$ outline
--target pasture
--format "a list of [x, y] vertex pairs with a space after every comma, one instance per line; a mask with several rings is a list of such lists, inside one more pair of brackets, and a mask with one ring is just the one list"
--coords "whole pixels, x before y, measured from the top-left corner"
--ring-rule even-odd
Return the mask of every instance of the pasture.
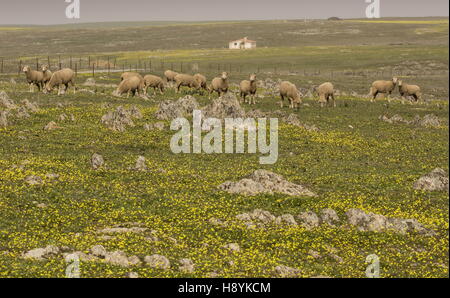
[[[63, 253], [80, 252], [88, 254], [94, 245], [103, 245], [107, 251], [121, 251], [128, 256], [137, 256], [142, 263], [126, 266], [99, 260], [82, 260], [80, 266], [81, 277], [126, 277], [132, 271], [143, 277], [278, 277], [277, 266], [296, 268], [295, 277], [365, 277], [366, 257], [375, 253], [380, 259], [381, 277], [448, 277], [448, 192], [413, 189], [414, 181], [438, 167], [448, 172], [449, 153], [448, 60], [448, 19], [389, 19], [374, 23], [357, 20], [332, 22], [322, 21], [257, 21], [251, 22], [90, 24], [56, 27], [0, 27], [0, 56], [13, 60], [64, 56], [114, 57], [118, 61], [133, 65], [146, 59], [157, 61], [147, 73], [159, 75], [172, 66], [177, 72], [183, 61], [186, 73], [194, 73], [193, 65], [210, 80], [224, 70], [230, 73], [231, 92], [237, 93], [237, 84], [255, 71], [259, 80], [289, 80], [305, 90], [329, 80], [340, 90], [336, 108], [320, 108], [317, 98], [306, 96], [298, 111], [278, 106], [279, 97], [268, 88], [260, 87], [256, 105], [241, 104], [247, 112], [257, 109], [270, 116], [296, 114], [302, 123], [317, 126], [316, 131], [279, 121], [279, 159], [274, 165], [259, 165], [258, 154], [173, 154], [169, 145], [174, 132], [169, 129], [170, 121], [164, 121], [165, 129], [144, 129], [144, 125], [161, 122], [154, 116], [161, 101], [192, 95], [202, 107], [211, 102], [207, 94], [184, 90], [177, 95], [171, 87], [155, 95], [149, 90], [149, 98], [112, 96], [121, 72], [97, 71], [92, 84], [84, 84], [91, 76], [88, 69], [77, 74], [77, 93], [56, 94], [30, 93], [23, 73], [11, 72], [0, 74], [0, 88], [16, 106], [7, 116], [8, 124], [0, 129], [0, 277], [64, 277], [67, 265]], [[237, 181], [258, 169], [265, 169], [281, 175], [288, 181], [306, 186], [316, 193], [316, 197], [263, 194], [248, 196], [221, 191], [216, 187], [226, 181]], [[271, 224], [250, 228], [235, 216], [258, 209], [266, 210], [276, 216], [312, 211], [318, 214], [325, 208], [335, 209], [341, 221], [336, 227], [324, 224], [312, 229], [299, 225]], [[414, 219], [435, 234], [362, 231], [346, 223], [346, 212], [353, 208], [394, 218]], [[391, 102], [381, 97], [371, 104], [366, 96], [372, 80], [389, 79], [394, 75], [422, 87], [426, 104], [418, 104], [400, 100], [396, 89]], [[137, 108], [143, 116], [133, 119], [134, 125], [122, 132], [109, 130], [101, 121], [102, 116], [118, 107]], [[440, 120], [439, 126], [427, 127], [404, 123], [387, 123], [378, 118], [383, 115], [392, 116], [397, 114], [408, 120], [434, 113]], [[258, 49], [243, 52], [224, 49], [228, 41], [242, 36], [258, 40]], [[60, 253], [39, 260], [23, 258], [25, 252], [49, 245], [59, 247]], [[143, 260], [154, 253], [164, 256], [170, 261], [170, 268], [160, 269], [149, 266]], [[93, 153], [102, 154], [106, 164], [96, 171], [90, 166]], [[189, 258], [196, 268], [192, 271], [179, 270], [180, 259]], [[138, 155], [146, 158], [147, 171], [133, 170]], [[25, 107], [24, 99], [39, 106], [33, 112]], [[41, 177], [40, 183], [26, 183], [29, 176]], [[57, 127], [50, 130], [42, 129], [53, 120]], [[29, 117], [18, 114], [22, 107], [28, 109]], [[237, 244], [240, 249], [229, 249], [230, 242]], [[0, 103], [0, 112], [8, 109]]]

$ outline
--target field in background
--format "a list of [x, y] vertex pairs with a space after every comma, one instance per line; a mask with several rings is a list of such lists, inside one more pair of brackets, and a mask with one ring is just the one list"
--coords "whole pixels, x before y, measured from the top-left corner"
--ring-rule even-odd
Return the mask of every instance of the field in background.
[[[381, 277], [448, 277], [448, 192], [420, 192], [411, 186], [421, 176], [438, 167], [448, 172], [449, 153], [448, 132], [448, 30], [434, 30], [449, 20], [423, 19], [389, 20], [372, 23], [349, 21], [272, 21], [172, 24], [135, 23], [119, 24], [90, 24], [56, 27], [27, 27], [19, 31], [0, 29], [0, 57], [12, 62], [10, 71], [0, 75], [0, 88], [21, 108], [24, 98], [39, 104], [39, 111], [31, 113], [29, 118], [19, 118], [16, 111], [11, 112], [8, 126], [0, 129], [0, 213], [0, 277], [64, 277], [67, 264], [61, 256], [39, 261], [22, 259], [23, 252], [49, 245], [88, 253], [92, 246], [101, 244], [109, 251], [121, 250], [129, 256], [164, 255], [172, 262], [169, 270], [154, 269], [144, 264], [127, 268], [102, 262], [81, 262], [81, 277], [123, 277], [132, 271], [143, 277], [274, 277], [274, 267], [282, 265], [300, 269], [298, 276], [365, 277], [366, 256], [375, 253], [381, 258]], [[167, 68], [190, 73], [200, 71], [210, 78], [223, 70], [230, 71], [231, 83], [237, 83], [251, 72], [258, 72], [258, 79], [287, 79], [306, 89], [325, 81], [332, 81], [338, 89], [347, 93], [338, 97], [336, 108], [319, 108], [316, 99], [308, 97], [298, 112], [282, 108], [281, 114], [296, 113], [302, 123], [318, 126], [319, 130], [313, 131], [280, 122], [278, 163], [262, 167], [254, 154], [202, 154], [174, 155], [168, 147], [173, 132], [168, 129], [170, 121], [164, 121], [165, 130], [145, 130], [144, 125], [158, 122], [155, 113], [161, 100], [177, 100], [181, 96], [169, 88], [164, 95], [151, 96], [151, 100], [118, 98], [111, 95], [121, 70], [144, 69], [160, 75]], [[435, 236], [386, 232], [362, 232], [353, 227], [332, 227], [324, 225], [310, 231], [300, 226], [270, 225], [263, 229], [249, 229], [235, 216], [259, 208], [278, 215], [334, 208], [343, 221], [347, 210], [357, 208], [391, 217], [412, 218], [437, 232]], [[17, 75], [18, 59], [33, 66], [37, 56], [41, 65], [50, 57], [53, 70], [59, 67], [59, 54], [63, 66], [81, 62], [77, 79], [79, 93], [60, 96], [29, 92], [23, 74]], [[291, 197], [279, 194], [249, 197], [217, 191], [217, 186], [227, 180], [237, 181], [260, 167], [282, 175], [289, 181], [304, 185], [317, 193], [317, 197]], [[421, 105], [379, 99], [373, 104], [363, 97], [374, 78], [389, 78], [394, 74], [421, 86], [429, 103]], [[124, 132], [112, 132], [101, 123], [102, 116], [120, 106], [136, 106], [144, 116]], [[396, 115], [411, 120], [417, 115], [435, 114], [441, 121], [441, 127], [429, 128], [401, 123], [390, 124], [379, 120], [379, 115]], [[257, 105], [245, 109], [257, 109], [269, 113], [280, 109], [277, 97], [261, 89]], [[224, 48], [228, 41], [245, 36], [258, 41], [258, 49], [250, 51], [231, 51]], [[100, 230], [118, 226], [147, 228], [145, 232], [133, 232], [105, 235]], [[103, 154], [107, 167], [97, 171], [92, 169], [90, 160], [93, 153]], [[181, 258], [190, 258], [196, 266], [193, 273], [183, 273], [178, 268]], [[139, 155], [146, 157], [149, 172], [132, 170]], [[30, 175], [43, 177], [43, 184], [30, 186], [23, 180]], [[211, 102], [205, 94], [193, 94], [202, 107]], [[53, 120], [59, 128], [45, 132], [42, 128]], [[237, 242], [241, 251], [230, 251], [223, 246]], [[94, 63], [95, 85], [83, 84], [90, 77]], [[211, 218], [228, 223], [224, 226], [212, 224]], [[48, 179], [47, 174], [60, 175], [56, 180]], [[62, 113], [75, 118], [60, 120]]]

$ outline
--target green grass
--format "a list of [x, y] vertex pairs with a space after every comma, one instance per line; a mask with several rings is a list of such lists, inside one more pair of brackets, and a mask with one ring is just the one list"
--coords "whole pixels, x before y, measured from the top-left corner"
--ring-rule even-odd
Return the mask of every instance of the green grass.
[[[109, 250], [120, 249], [131, 255], [143, 256], [158, 253], [167, 256], [172, 264], [172, 270], [162, 271], [140, 266], [126, 269], [102, 263], [82, 262], [81, 273], [83, 277], [122, 277], [126, 272], [135, 271], [145, 277], [201, 277], [217, 269], [222, 277], [273, 277], [273, 268], [280, 264], [300, 268], [303, 276], [364, 277], [366, 256], [374, 252], [380, 257], [382, 277], [448, 277], [448, 192], [416, 192], [411, 186], [417, 178], [438, 166], [448, 171], [448, 102], [436, 101], [426, 105], [412, 105], [382, 100], [372, 103], [360, 98], [339, 97], [337, 107], [320, 109], [313, 99], [304, 100], [309, 103], [297, 112], [302, 122], [317, 125], [321, 131], [312, 132], [281, 123], [279, 136], [280, 152], [278, 162], [271, 166], [259, 166], [258, 155], [199, 154], [175, 155], [169, 149], [172, 131], [145, 131], [142, 124], [157, 121], [154, 116], [159, 100], [179, 98], [171, 89], [153, 103], [136, 98], [121, 99], [110, 96], [111, 88], [98, 88], [98, 94], [82, 92], [61, 96], [29, 93], [21, 80], [14, 90], [9, 83], [0, 83], [0, 90], [4, 90], [17, 102], [25, 98], [40, 103], [41, 110], [28, 119], [15, 120], [12, 126], [0, 130], [1, 146], [0, 208], [3, 216], [0, 225], [0, 249], [6, 253], [0, 255], [0, 276], [63, 277], [66, 264], [60, 257], [47, 261], [28, 261], [20, 258], [21, 252], [52, 244], [86, 252], [94, 244], [102, 244]], [[236, 215], [260, 207], [277, 215], [334, 208], [342, 216], [350, 208], [359, 208], [388, 216], [416, 219], [439, 234], [433, 237], [361, 232], [351, 229], [323, 227], [310, 231], [297, 227], [274, 226], [264, 230], [250, 230], [234, 219]], [[249, 197], [218, 192], [216, 186], [227, 180], [236, 180], [260, 167], [283, 175], [290, 181], [303, 184], [319, 194], [315, 198], [268, 195]], [[100, 123], [101, 116], [119, 105], [136, 105], [145, 117], [135, 121], [136, 126], [123, 133], [112, 132]], [[161, 241], [150, 242], [141, 234], [124, 234], [105, 241], [95, 230], [127, 222], [138, 222], [155, 231]], [[411, 120], [416, 115], [435, 114], [444, 121], [444, 126], [436, 129], [386, 123], [377, 119], [379, 115], [397, 113]], [[47, 173], [60, 174], [59, 181], [31, 187], [22, 180], [30, 174], [43, 176]], [[177, 271], [178, 259], [190, 257], [196, 265], [196, 272], [188, 276]], [[103, 154], [108, 168], [98, 171], [91, 170], [89, 160], [94, 151]], [[130, 170], [138, 155], [145, 155], [150, 171], [142, 173]], [[266, 97], [255, 106], [264, 111], [279, 109], [276, 98]], [[238, 253], [229, 253], [220, 247], [229, 242], [238, 242], [242, 250]], [[226, 228], [212, 226], [207, 220], [212, 217], [230, 221]], [[50, 121], [55, 121], [63, 128], [48, 132], [41, 129]], [[60, 113], [73, 114], [77, 121], [58, 122]], [[307, 254], [310, 249], [320, 252], [322, 258], [314, 259]], [[195, 95], [203, 106], [209, 102], [206, 96]], [[331, 251], [344, 259], [340, 263], [330, 257]], [[104, 76], [101, 82], [117, 82], [117, 78]], [[33, 201], [46, 204], [47, 208], [38, 208]], [[25, 163], [23, 170], [14, 166]], [[65, 103], [64, 107], [57, 107], [58, 102]], [[102, 103], [110, 103], [107, 109]]]

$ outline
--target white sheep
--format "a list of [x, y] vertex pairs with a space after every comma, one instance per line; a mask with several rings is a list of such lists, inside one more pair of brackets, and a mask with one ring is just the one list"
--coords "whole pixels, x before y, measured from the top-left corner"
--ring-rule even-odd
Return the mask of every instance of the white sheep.
[[388, 81], [382, 80], [378, 80], [373, 82], [370, 89], [370, 94], [373, 98], [370, 100], [373, 102], [379, 93], [388, 95], [388, 99], [397, 84], [398, 80], [396, 77], [393, 77], [392, 80]]
[[412, 85], [408, 84], [402, 82], [402, 80], [399, 80], [398, 83], [398, 89], [400, 94], [402, 98], [406, 96], [413, 96], [416, 102], [418, 101], [422, 102], [422, 95], [420, 87], [416, 85]]
[[28, 66], [24, 66], [23, 69], [24, 74], [25, 72], [27, 83], [29, 84], [30, 90], [28, 91], [33, 92], [34, 90], [34, 85], [36, 85], [37, 86], [39, 91], [44, 87], [43, 83], [44, 79], [44, 73], [40, 71], [33, 70]]
[[257, 87], [256, 78], [256, 74], [251, 74], [249, 80], [245, 80], [241, 81], [240, 86], [240, 91], [241, 103], [243, 100], [244, 104], [246, 101], [246, 97], [248, 94], [250, 98], [249, 100], [249, 104], [251, 104], [253, 98], [253, 104], [256, 104], [256, 95]]
[[334, 95], [334, 88], [333, 84], [329, 82], [325, 82], [316, 88], [316, 91], [319, 97], [319, 102], [321, 107], [322, 107], [326, 104], [330, 104], [330, 100], [331, 98], [333, 102], [333, 106], [336, 107], [336, 105]]
[[163, 94], [164, 90], [164, 82], [162, 78], [158, 76], [152, 75], [146, 75], [145, 77], [144, 75], [145, 89], [145, 94], [147, 94], [148, 88], [151, 87], [154, 89], [154, 93], [156, 96], [156, 90], [159, 89], [161, 94]]
[[184, 74], [178, 74], [175, 76], [176, 88], [176, 92], [179, 93], [182, 86], [185, 86], [191, 88], [195, 88], [197, 91], [200, 87], [199, 83], [192, 75]]
[[209, 98], [211, 98], [211, 94], [214, 92], [217, 92], [219, 97], [222, 95], [220, 94], [227, 93], [228, 91], [229, 86], [228, 81], [228, 73], [226, 72], [222, 72], [221, 76], [213, 79], [209, 88]]
[[284, 81], [280, 83], [280, 85], [279, 90], [281, 98], [281, 107], [283, 107], [284, 97], [285, 97], [289, 100], [290, 104], [290, 108], [296, 108], [298, 109], [300, 104], [302, 103], [302, 100], [299, 92], [296, 86], [292, 83], [287, 81]]
[[139, 96], [139, 91], [142, 90], [142, 83], [141, 79], [137, 76], [130, 76], [130, 77], [123, 80], [121, 82], [117, 88], [113, 95], [120, 96], [125, 93], [127, 93], [127, 98], [129, 98], [130, 93], [132, 93], [134, 97], [137, 93]]
[[60, 70], [53, 73], [50, 79], [46, 85], [45, 90], [46, 92], [50, 93], [54, 88], [56, 85], [58, 88], [58, 95], [62, 94], [61, 91], [60, 86], [63, 85], [65, 86], [64, 94], [68, 89], [69, 88], [69, 84], [73, 86], [74, 90], [74, 93], [76, 93], [75, 80], [75, 74], [73, 70], [69, 68], [65, 68], [65, 69]]

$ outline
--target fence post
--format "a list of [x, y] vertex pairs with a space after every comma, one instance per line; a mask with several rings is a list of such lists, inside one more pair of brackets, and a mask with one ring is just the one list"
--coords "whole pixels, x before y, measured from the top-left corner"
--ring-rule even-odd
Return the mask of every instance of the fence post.
[[92, 77], [95, 77], [95, 63], [93, 63], [92, 66]]
[[39, 70], [39, 58], [36, 58], [36, 70]]
[[75, 77], [77, 77], [78, 70], [78, 66], [76, 62], [75, 64]]
[[1, 62], [1, 66], [0, 73], [3, 73], [4, 71], [4, 60], [2, 57]]
[[183, 73], [183, 62], [180, 62], [180, 72]]
[[107, 60], [108, 70], [108, 74], [110, 74], [110, 62], [109, 64], [110, 59], [108, 55]]
[[47, 60], [47, 64], [49, 68], [51, 67], [50, 58], [48, 55]]
[[19, 77], [22, 70], [22, 60], [19, 60], [19, 61], [18, 73]]

